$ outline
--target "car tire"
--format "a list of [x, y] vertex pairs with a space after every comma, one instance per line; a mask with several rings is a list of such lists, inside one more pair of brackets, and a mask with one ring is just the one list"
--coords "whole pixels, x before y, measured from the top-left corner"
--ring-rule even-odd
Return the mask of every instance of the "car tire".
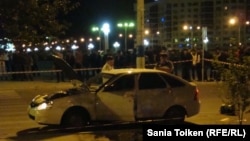
[[66, 112], [63, 117], [61, 125], [64, 127], [83, 127], [89, 125], [89, 120], [90, 122], [89, 118], [90, 119], [88, 114], [86, 114], [88, 113], [82, 110], [70, 110]]
[[168, 109], [164, 115], [164, 119], [165, 119], [171, 123], [183, 123], [185, 121], [186, 113], [185, 109], [181, 107], [173, 107], [169, 109]]

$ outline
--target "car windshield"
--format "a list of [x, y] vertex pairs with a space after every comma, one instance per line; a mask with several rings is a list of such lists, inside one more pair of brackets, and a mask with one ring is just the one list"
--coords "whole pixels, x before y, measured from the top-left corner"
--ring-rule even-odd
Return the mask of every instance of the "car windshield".
[[94, 86], [95, 88], [96, 89], [97, 89], [111, 79], [116, 75], [104, 73], [100, 73], [88, 79], [86, 83], [87, 83], [88, 86], [93, 88]]

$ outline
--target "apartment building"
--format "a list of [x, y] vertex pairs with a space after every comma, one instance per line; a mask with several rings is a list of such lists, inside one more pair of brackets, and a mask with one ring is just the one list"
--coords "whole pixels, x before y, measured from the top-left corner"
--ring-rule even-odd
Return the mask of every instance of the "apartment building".
[[207, 36], [208, 40], [207, 47], [210, 48], [218, 48], [216, 47], [225, 48], [241, 45], [250, 45], [250, 1], [248, 0], [159, 0], [154, 2], [145, 4], [145, 29], [150, 31], [148, 35], [144, 35], [146, 39], [147, 37], [154, 46], [164, 46], [170, 48], [197, 47], [201, 47], [203, 42], [202, 37], [202, 28], [205, 27], [207, 28]]

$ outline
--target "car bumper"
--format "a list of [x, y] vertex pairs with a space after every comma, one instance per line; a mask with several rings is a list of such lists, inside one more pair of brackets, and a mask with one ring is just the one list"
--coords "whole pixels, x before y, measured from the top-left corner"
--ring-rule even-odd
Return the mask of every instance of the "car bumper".
[[37, 108], [36, 107], [32, 107], [28, 106], [27, 110], [29, 118], [33, 120], [39, 124], [48, 125], [59, 125], [61, 120], [59, 117], [62, 117], [58, 114], [54, 114], [57, 113], [59, 113], [49, 109], [47, 110], [37, 110]]
[[195, 115], [199, 114], [201, 105], [200, 101], [196, 101], [196, 102], [189, 103], [188, 105], [193, 105], [188, 107], [187, 109], [186, 107], [187, 113], [187, 117], [195, 116]]

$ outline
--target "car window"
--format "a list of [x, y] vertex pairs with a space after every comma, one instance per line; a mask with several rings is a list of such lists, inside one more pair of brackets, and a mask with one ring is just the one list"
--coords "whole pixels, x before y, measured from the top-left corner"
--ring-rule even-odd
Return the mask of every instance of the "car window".
[[133, 75], [126, 75], [122, 76], [113, 82], [109, 85], [107, 87], [109, 88], [104, 91], [118, 91], [129, 90], [133, 90], [134, 88], [135, 80], [135, 76]]
[[153, 89], [166, 88], [166, 86], [167, 86], [162, 77], [160, 77], [160, 75], [156, 73], [141, 73], [139, 79], [139, 89]]
[[174, 88], [175, 87], [181, 87], [185, 86], [185, 84], [179, 80], [175, 78], [172, 76], [170, 76], [165, 74], [161, 74], [161, 75], [164, 79], [170, 86], [170, 87]]

